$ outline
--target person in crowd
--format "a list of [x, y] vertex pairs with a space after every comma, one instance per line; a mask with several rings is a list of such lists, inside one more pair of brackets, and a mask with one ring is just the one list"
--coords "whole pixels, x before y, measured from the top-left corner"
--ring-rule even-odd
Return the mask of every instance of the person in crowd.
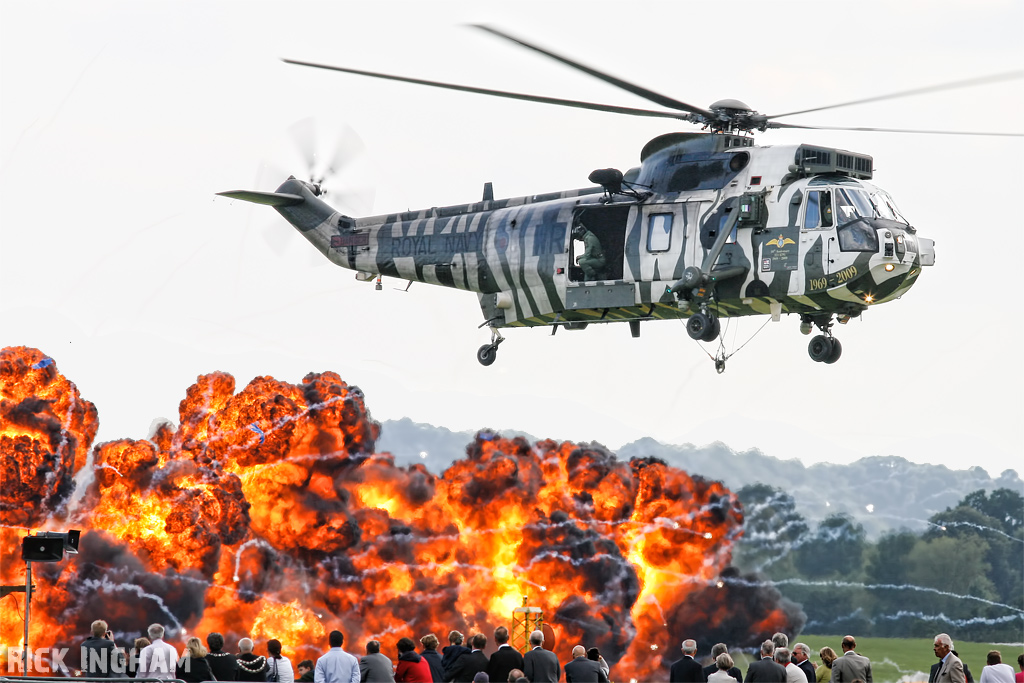
[[209, 650], [206, 657], [215, 678], [220, 681], [232, 681], [236, 679], [237, 664], [235, 654], [223, 651], [224, 641], [223, 635], [218, 632], [211, 632], [206, 639]]
[[806, 678], [802, 670], [792, 662], [792, 658], [790, 650], [785, 647], [776, 647], [773, 654], [775, 662], [784, 667], [786, 674], [786, 683], [806, 683]]
[[207, 658], [208, 651], [199, 638], [195, 637], [189, 637], [186, 642], [184, 651], [176, 666], [176, 678], [189, 683], [199, 683], [206, 681], [214, 680], [214, 676]]
[[793, 647], [791, 655], [791, 661], [802, 670], [806, 677], [808, 683], [816, 683], [815, 668], [813, 664], [810, 660], [810, 651], [808, 646], [803, 643], [796, 643]]
[[572, 660], [564, 665], [566, 683], [608, 683], [608, 677], [596, 661], [587, 658], [585, 646], [575, 645], [572, 651]]
[[601, 654], [597, 647], [592, 647], [587, 650], [587, 655], [588, 659], [598, 662], [606, 677], [610, 677], [610, 668], [608, 664]]
[[131, 678], [136, 678], [141, 651], [147, 646], [151, 644], [150, 639], [143, 637], [139, 637], [134, 640], [133, 645], [127, 656], [127, 675]]
[[470, 653], [471, 649], [463, 645], [464, 637], [462, 633], [456, 630], [453, 630], [448, 634], [449, 644], [442, 649], [442, 665], [444, 672], [444, 681], [450, 680], [450, 675], [454, 667], [457, 660], [462, 656]]
[[427, 661], [431, 671], [432, 681], [435, 683], [442, 683], [444, 680], [444, 674], [443, 661], [441, 655], [437, 650], [439, 643], [437, 636], [432, 633], [421, 638], [420, 640], [422, 647], [420, 654]]
[[360, 683], [395, 683], [394, 666], [390, 658], [380, 652], [380, 642], [376, 640], [369, 640], [365, 646], [365, 655], [359, 659]]
[[163, 640], [165, 629], [161, 624], [153, 623], [147, 630], [151, 644], [145, 647], [140, 654], [136, 678], [155, 678], [163, 680], [171, 680], [175, 678], [178, 655], [177, 650], [171, 645]]
[[485, 671], [481, 671], [474, 675], [473, 683], [489, 683], [490, 680], [489, 677]]
[[239, 653], [236, 658], [238, 668], [236, 672], [236, 680], [245, 681], [263, 682], [267, 681], [267, 674], [269, 667], [267, 659], [263, 656], [253, 654], [254, 642], [249, 638], [241, 638], [238, 643]]
[[980, 677], [980, 683], [1014, 683], [1015, 674], [1011, 666], [1002, 662], [1001, 657], [1001, 653], [997, 650], [993, 650], [988, 652], [986, 660], [986, 665], [982, 670]]
[[334, 630], [329, 635], [330, 650], [317, 660], [314, 672], [314, 683], [359, 683], [360, 679], [359, 664], [355, 657], [342, 649], [344, 638], [340, 631]]
[[112, 631], [109, 630], [107, 622], [99, 619], [91, 623], [91, 635], [82, 642], [81, 649], [81, 668], [83, 676], [108, 678], [119, 677], [126, 672], [126, 664], [124, 652], [116, 646]]
[[1015, 676], [1015, 683], [1024, 683], [1024, 652], [1017, 657], [1018, 668], [1019, 670]]
[[532, 683], [558, 683], [561, 676], [561, 666], [556, 655], [551, 651], [543, 649], [544, 635], [542, 631], [536, 630], [530, 634], [529, 643], [531, 648], [524, 656], [524, 676]]
[[776, 632], [772, 637], [772, 641], [774, 646], [776, 650], [780, 648], [789, 648], [789, 640], [788, 636], [784, 633], [780, 632]]
[[514, 683], [520, 678], [525, 678], [525, 675], [522, 670], [517, 669], [513, 669], [509, 674], [507, 679], [507, 683]]
[[267, 679], [269, 681], [279, 683], [294, 683], [294, 673], [292, 665], [289, 659], [282, 655], [282, 645], [280, 641], [276, 639], [271, 639], [267, 644], [267, 648], [269, 656], [267, 662], [268, 666]]
[[482, 650], [486, 647], [487, 639], [484, 634], [476, 634], [470, 640], [473, 649], [467, 654], [461, 655], [456, 661], [451, 670], [447, 675], [446, 680], [458, 683], [470, 683], [476, 674], [482, 672], [486, 673], [488, 659]]
[[[851, 683], [855, 679], [860, 679], [868, 683], [872, 683], [871, 664], [868, 658], [855, 652], [856, 640], [851, 634], [843, 637], [841, 645], [844, 654], [833, 661], [831, 679], [831, 683]], [[960, 683], [964, 683], [961, 679]]]
[[715, 659], [715, 669], [707, 678], [708, 683], [734, 683], [732, 682], [738, 680], [732, 671], [739, 672], [730, 654], [727, 651], [719, 653]]
[[706, 680], [703, 669], [695, 659], [697, 649], [695, 640], [688, 639], [681, 642], [681, 649], [683, 653], [683, 657], [672, 665], [670, 669], [670, 683], [704, 683]]
[[[728, 646], [724, 643], [717, 643], [712, 648], [711, 652], [712, 662], [709, 666], [705, 666], [703, 670], [706, 678], [710, 681], [710, 676], [718, 671], [718, 659], [720, 655], [728, 653]], [[734, 678], [737, 683], [742, 683], [742, 673], [738, 667], [733, 663], [727, 673]], [[731, 655], [729, 660], [733, 661]]]
[[933, 650], [936, 657], [940, 660], [934, 674], [934, 683], [967, 683], [963, 665], [957, 655], [953, 653], [953, 642], [948, 634], [942, 633], [935, 637], [933, 643]]
[[498, 682], [506, 680], [510, 672], [514, 669], [522, 669], [524, 665], [522, 654], [508, 644], [509, 634], [507, 627], [499, 626], [494, 631], [494, 640], [498, 647], [497, 651], [490, 656], [486, 670], [490, 680]]
[[313, 683], [314, 679], [314, 671], [313, 673], [314, 663], [309, 659], [300, 661], [296, 668], [299, 675], [298, 681], [301, 683]]
[[415, 643], [411, 638], [403, 637], [397, 642], [397, 649], [399, 653], [398, 661], [394, 679], [397, 683], [432, 683], [432, 675], [429, 662], [415, 651]]
[[827, 683], [831, 680], [832, 666], [837, 657], [835, 651], [831, 648], [826, 646], [819, 649], [819, 654], [822, 664], [815, 671], [815, 679], [816, 683]]
[[[975, 683], [973, 676], [971, 672], [967, 663], [962, 661], [966, 683]], [[959, 659], [959, 654], [954, 648], [951, 651], [953, 655], [957, 656]]]
[[772, 640], [765, 640], [760, 647], [761, 658], [749, 665], [743, 683], [786, 683], [786, 670], [774, 661], [773, 656], [775, 647]]

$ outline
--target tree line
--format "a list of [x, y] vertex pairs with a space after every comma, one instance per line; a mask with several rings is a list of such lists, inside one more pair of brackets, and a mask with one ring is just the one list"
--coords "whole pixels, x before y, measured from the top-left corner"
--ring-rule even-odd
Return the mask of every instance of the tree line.
[[863, 526], [846, 514], [829, 514], [813, 528], [797, 510], [794, 498], [784, 491], [766, 484], [749, 484], [736, 492], [745, 509], [744, 537], [737, 544], [732, 562], [742, 571], [756, 571], [775, 583], [784, 596], [802, 606], [808, 618], [803, 632], [822, 634], [853, 633], [863, 636], [892, 637], [930, 637], [943, 630], [961, 639], [979, 642], [1019, 642], [1024, 631], [1024, 497], [1009, 488], [971, 491], [955, 506], [930, 516], [925, 531], [893, 530], [871, 542]]

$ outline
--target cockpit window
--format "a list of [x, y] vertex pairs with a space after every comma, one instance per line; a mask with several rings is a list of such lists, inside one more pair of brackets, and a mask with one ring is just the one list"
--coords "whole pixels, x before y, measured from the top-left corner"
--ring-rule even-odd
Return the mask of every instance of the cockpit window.
[[832, 200], [832, 192], [828, 190], [815, 190], [807, 192], [807, 198], [804, 225], [804, 229], [825, 229], [833, 226]]
[[907, 223], [900, 213], [893, 200], [888, 194], [881, 190], [871, 193], [870, 198], [875, 209], [880, 217], [891, 220]]
[[840, 250], [845, 251], [867, 252], [876, 253], [880, 247], [876, 230], [866, 221], [858, 220], [847, 224], [839, 229], [838, 234]]
[[844, 223], [848, 220], [858, 217], [873, 218], [876, 214], [874, 207], [870, 200], [869, 196], [863, 191], [849, 188], [843, 188], [838, 190], [838, 194], [842, 196], [845, 202], [853, 207], [853, 216], [840, 215], [840, 223]]

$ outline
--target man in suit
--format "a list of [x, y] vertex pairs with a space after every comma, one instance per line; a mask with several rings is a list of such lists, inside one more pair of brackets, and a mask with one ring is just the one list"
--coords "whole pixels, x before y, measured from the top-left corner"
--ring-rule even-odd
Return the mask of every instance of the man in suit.
[[[929, 683], [934, 683], [939, 668], [943, 663], [940, 661], [932, 665], [929, 678]], [[975, 683], [974, 679], [967, 663], [962, 661], [966, 683]], [[959, 657], [958, 653], [954, 648], [949, 651], [954, 655]], [[1024, 680], [1018, 682], [1020, 683], [1024, 683]]]
[[588, 659], [586, 655], [586, 649], [581, 645], [576, 645], [572, 651], [573, 659], [564, 666], [566, 683], [608, 683], [609, 679], [597, 661]]
[[673, 664], [670, 670], [670, 683], [705, 683], [706, 679], [703, 668], [694, 658], [696, 651], [696, 642], [690, 638], [682, 642], [681, 647], [684, 656], [679, 660]]
[[515, 669], [522, 669], [524, 665], [524, 658], [520, 652], [508, 645], [509, 635], [508, 629], [502, 625], [494, 630], [494, 639], [499, 648], [490, 657], [486, 671], [491, 682], [500, 683], [506, 681], [511, 671]]
[[544, 636], [542, 631], [536, 630], [531, 633], [529, 640], [532, 649], [525, 654], [523, 671], [531, 683], [558, 683], [561, 676], [561, 667], [557, 657], [554, 653], [543, 649]]
[[949, 635], [943, 633], [936, 636], [933, 643], [935, 656], [940, 660], [938, 668], [934, 676], [934, 683], [965, 683], [966, 679], [962, 662], [952, 651], [953, 643]]
[[765, 640], [760, 647], [761, 660], [750, 663], [743, 683], [786, 683], [787, 678], [785, 669], [773, 660], [774, 646], [772, 640]]
[[359, 660], [360, 683], [394, 683], [393, 666], [392, 661], [386, 656], [380, 653], [380, 643], [376, 640], [370, 640], [365, 645], [366, 655]]
[[815, 683], [816, 678], [816, 674], [814, 666], [810, 660], [810, 651], [808, 646], [803, 643], [798, 643], [794, 645], [792, 653], [792, 662], [798, 666], [804, 673], [807, 679], [807, 683]]
[[486, 646], [487, 638], [482, 634], [476, 634], [470, 640], [472, 647], [471, 652], [458, 658], [451, 670], [447, 679], [456, 683], [472, 683], [476, 674], [482, 672], [486, 672], [488, 664], [488, 659], [482, 650]]
[[[842, 639], [841, 646], [844, 654], [834, 661], [832, 666], [831, 683], [850, 683], [855, 679], [860, 679], [867, 683], [872, 683], [871, 663], [869, 659], [855, 652], [856, 642], [854, 636], [848, 635]], [[961, 679], [960, 683], [964, 683]]]

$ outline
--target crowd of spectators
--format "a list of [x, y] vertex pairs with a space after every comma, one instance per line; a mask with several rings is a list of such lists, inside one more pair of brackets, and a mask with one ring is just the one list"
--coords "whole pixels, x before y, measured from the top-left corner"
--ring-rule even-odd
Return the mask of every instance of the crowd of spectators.
[[[488, 637], [480, 632], [467, 637], [455, 629], [448, 634], [448, 644], [438, 652], [439, 638], [433, 633], [420, 637], [420, 650], [412, 639], [404, 636], [394, 643], [395, 658], [386, 655], [380, 640], [366, 641], [363, 654], [357, 656], [344, 650], [344, 636], [339, 630], [329, 633], [328, 650], [315, 661], [307, 659], [293, 665], [278, 639], [266, 641], [266, 654], [256, 654], [254, 641], [246, 636], [237, 642], [237, 653], [226, 652], [223, 634], [208, 633], [205, 645], [197, 636], [188, 637], [181, 652], [164, 640], [165, 627], [155, 623], [126, 650], [118, 647], [106, 621], [98, 620], [91, 624], [91, 635], [81, 643], [82, 677], [176, 680], [192, 683], [208, 681], [248, 681], [263, 683], [561, 683], [610, 683], [613, 671], [596, 647], [573, 646], [571, 659], [562, 663], [554, 653], [544, 648], [544, 634], [539, 629], [530, 634], [525, 654], [509, 645], [509, 631], [499, 626], [493, 633], [496, 649], [487, 656]], [[856, 651], [856, 639], [847, 635], [840, 641], [841, 656], [828, 646], [818, 650], [818, 662], [812, 661], [810, 647], [798, 641], [790, 649], [787, 635], [778, 633], [761, 644], [758, 655], [743, 674], [724, 643], [715, 644], [702, 666], [694, 639], [681, 641], [682, 657], [668, 667], [668, 683], [873, 683], [870, 659]], [[934, 638], [934, 654], [938, 660], [929, 671], [928, 683], [976, 683], [972, 673], [958, 656], [950, 636], [941, 633]], [[1017, 656], [1018, 672], [1003, 662], [999, 650], [989, 651], [978, 683], [1024, 683], [1024, 654]], [[621, 681], [631, 681], [630, 672], [622, 672]]]

